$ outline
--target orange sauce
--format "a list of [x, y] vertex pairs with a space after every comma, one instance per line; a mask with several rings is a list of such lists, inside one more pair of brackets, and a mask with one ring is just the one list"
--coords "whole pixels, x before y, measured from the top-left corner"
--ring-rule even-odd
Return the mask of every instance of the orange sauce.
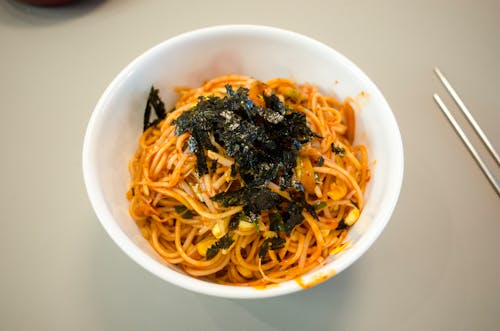
[[327, 273], [321, 273], [317, 275], [314, 276], [310, 281], [306, 282], [300, 277], [296, 278], [295, 280], [299, 286], [305, 289], [310, 288], [325, 281], [330, 278], [336, 275], [336, 271], [332, 269], [332, 270]]
[[253, 285], [252, 287], [257, 290], [266, 290], [270, 288], [277, 287], [281, 284], [278, 283], [270, 283], [272, 284], [258, 285]]

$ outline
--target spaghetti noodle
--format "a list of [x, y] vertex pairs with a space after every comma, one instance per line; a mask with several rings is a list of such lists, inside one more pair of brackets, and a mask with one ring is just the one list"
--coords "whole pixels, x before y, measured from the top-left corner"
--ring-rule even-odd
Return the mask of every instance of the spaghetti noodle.
[[[355, 127], [354, 111], [348, 98], [343, 102], [321, 94], [316, 87], [308, 84], [300, 85], [290, 80], [279, 78], [264, 83], [247, 76], [231, 75], [214, 78], [197, 88], [177, 88], [179, 98], [174, 108], [161, 119], [146, 127], [139, 141], [139, 146], [129, 165], [131, 180], [127, 197], [130, 201], [130, 214], [156, 252], [168, 262], [181, 268], [190, 275], [223, 284], [259, 286], [294, 279], [323, 263], [329, 255], [338, 253], [345, 246], [345, 237], [350, 226], [355, 223], [364, 205], [363, 194], [370, 175], [366, 148], [361, 145], [353, 146]], [[260, 136], [247, 134], [239, 140], [246, 153], [229, 144], [247, 125], [268, 136], [277, 137], [278, 133], [262, 131], [259, 125], [285, 130], [294, 125], [286, 122], [292, 116], [298, 124], [303, 117], [308, 128], [295, 129], [307, 137], [287, 136], [288, 154], [279, 155], [289, 161], [270, 161], [256, 164], [254, 158], [245, 169], [246, 158], [259, 153], [247, 148], [246, 141], [251, 141], [256, 146], [283, 146], [284, 142], [264, 141]], [[212, 112], [220, 103], [243, 113], [231, 113], [225, 109]], [[252, 111], [245, 122], [241, 122], [245, 112]], [[202, 106], [207, 118], [193, 118], [201, 114]], [[273, 159], [273, 155], [266, 155], [265, 160]], [[209, 120], [213, 128], [207, 129]], [[234, 102], [236, 95], [242, 98]], [[229, 132], [217, 132], [225, 128]]]

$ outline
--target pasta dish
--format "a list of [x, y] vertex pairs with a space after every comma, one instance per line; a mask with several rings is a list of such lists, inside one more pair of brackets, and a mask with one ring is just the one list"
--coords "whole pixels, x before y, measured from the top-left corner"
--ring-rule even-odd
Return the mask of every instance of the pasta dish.
[[222, 284], [250, 286], [260, 286], [294, 279], [325, 262], [328, 257], [346, 248], [346, 236], [349, 229], [358, 219], [364, 205], [363, 194], [370, 177], [367, 152], [365, 146], [353, 144], [356, 129], [355, 114], [350, 97], [343, 101], [322, 94], [316, 86], [279, 78], [264, 82], [247, 76], [229, 75], [215, 78], [196, 88], [177, 87], [179, 97], [173, 109], [167, 111], [157, 89], [151, 88], [144, 116], [144, 131], [140, 137], [137, 150], [129, 162], [130, 182], [127, 198], [130, 202], [130, 213], [145, 238], [165, 261], [180, 268], [189, 275]]

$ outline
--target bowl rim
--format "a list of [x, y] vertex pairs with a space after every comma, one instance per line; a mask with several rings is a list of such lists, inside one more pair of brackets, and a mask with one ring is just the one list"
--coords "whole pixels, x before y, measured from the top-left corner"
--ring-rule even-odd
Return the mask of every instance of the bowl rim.
[[251, 32], [278, 35], [282, 37], [292, 38], [311, 47], [319, 48], [328, 53], [350, 70], [369, 87], [371, 93], [376, 93], [382, 108], [386, 109], [394, 142], [393, 146], [398, 157], [394, 159], [396, 173], [391, 174], [389, 194], [385, 197], [386, 207], [383, 214], [378, 215], [377, 226], [371, 226], [365, 234], [357, 241], [356, 246], [348, 250], [334, 262], [324, 266], [318, 270], [310, 273], [312, 277], [316, 275], [329, 274], [328, 278], [343, 271], [362, 256], [377, 239], [387, 224], [395, 208], [401, 190], [404, 170], [404, 155], [401, 134], [392, 110], [382, 93], [371, 79], [356, 65], [346, 57], [331, 47], [317, 40], [299, 33], [272, 26], [241, 24], [217, 25], [189, 31], [167, 39], [150, 48], [138, 56], [119, 72], [107, 87], [99, 99], [88, 122], [83, 142], [82, 159], [83, 176], [88, 197], [99, 221], [113, 241], [134, 261], [149, 272], [170, 283], [195, 292], [215, 296], [229, 298], [250, 299], [272, 297], [296, 292], [303, 289], [298, 283], [292, 280], [281, 283], [277, 286], [271, 286], [263, 290], [248, 287], [216, 284], [194, 278], [169, 268], [154, 259], [137, 246], [133, 242], [118, 225], [110, 211], [107, 207], [94, 170], [93, 159], [91, 152], [95, 133], [98, 128], [99, 118], [104, 114], [107, 102], [111, 98], [113, 93], [127, 77], [141, 62], [167, 46], [192, 38], [222, 33], [231, 33], [238, 34]]

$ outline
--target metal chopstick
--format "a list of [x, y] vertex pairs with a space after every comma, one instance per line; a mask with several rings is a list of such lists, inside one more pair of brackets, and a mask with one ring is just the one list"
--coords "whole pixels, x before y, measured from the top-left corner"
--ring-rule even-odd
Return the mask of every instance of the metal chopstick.
[[442, 72], [437, 67], [433, 69], [435, 73], [451, 96], [454, 101], [470, 123], [488, 150], [495, 160], [497, 165], [500, 165], [500, 159], [494, 148], [489, 140], [476, 121], [463, 102]]
[[[452, 126], [475, 160], [496, 192], [499, 197], [500, 195], [500, 188], [498, 184], [490, 170], [479, 155], [476, 150], [467, 137], [464, 132], [442, 100], [435, 92], [433, 96], [437, 104]], [[475, 128], [479, 136], [483, 136], [487, 139], [482, 139], [483, 141], [490, 151], [498, 165], [498, 156], [488, 140], [479, 126], [465, 106], [451, 85], [438, 68], [434, 68], [434, 71], [453, 98], [459, 107], [464, 113], [468, 119], [472, 119], [471, 123]], [[471, 116], [467, 116], [468, 113]]]
[[500, 196], [500, 188], [493, 175], [479, 155], [476, 150], [459, 125], [453, 117], [448, 109], [439, 96], [435, 93], [433, 95], [434, 99], [446, 117], [470, 152], [493, 187], [498, 195]]

